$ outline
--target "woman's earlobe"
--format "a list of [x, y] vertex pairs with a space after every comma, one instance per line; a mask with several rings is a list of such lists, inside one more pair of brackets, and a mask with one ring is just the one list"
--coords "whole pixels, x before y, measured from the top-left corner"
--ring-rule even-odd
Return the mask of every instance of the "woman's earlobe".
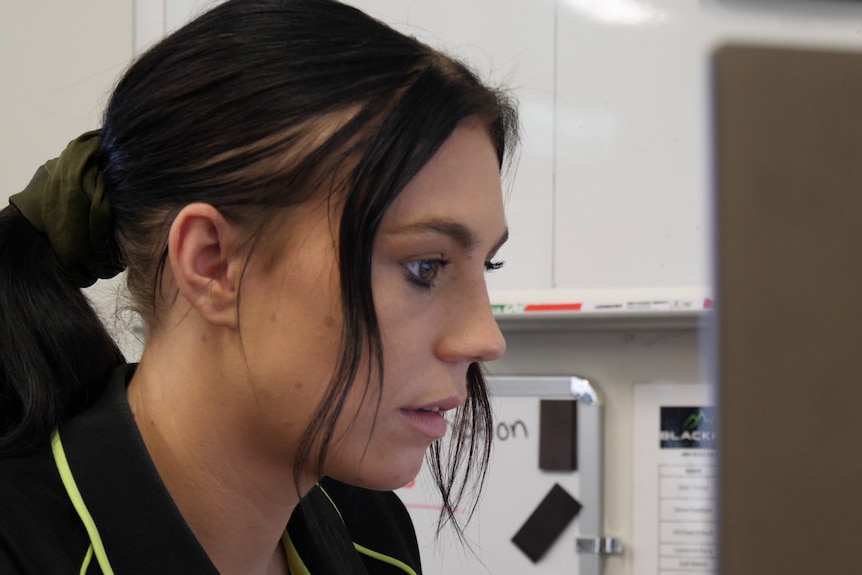
[[209, 204], [195, 203], [185, 207], [177, 214], [171, 226], [168, 240], [169, 260], [175, 283], [180, 295], [205, 321], [222, 327], [235, 328], [237, 324], [236, 308], [241, 270], [241, 263], [237, 251], [237, 230], [219, 211]]

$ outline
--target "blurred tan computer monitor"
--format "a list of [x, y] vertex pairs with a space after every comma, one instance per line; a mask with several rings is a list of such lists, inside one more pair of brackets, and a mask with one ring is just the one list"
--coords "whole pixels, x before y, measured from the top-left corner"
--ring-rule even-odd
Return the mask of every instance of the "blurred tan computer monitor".
[[721, 424], [719, 528], [720, 572], [724, 575], [862, 574], [862, 54], [818, 50], [727, 46], [714, 56], [716, 258], [717, 331], [714, 348]]

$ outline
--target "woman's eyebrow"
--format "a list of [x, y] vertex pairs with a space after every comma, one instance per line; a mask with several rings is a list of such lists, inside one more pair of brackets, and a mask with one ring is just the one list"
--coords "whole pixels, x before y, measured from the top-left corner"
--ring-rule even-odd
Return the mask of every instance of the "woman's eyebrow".
[[[475, 247], [477, 243], [476, 235], [466, 226], [460, 222], [449, 219], [439, 219], [435, 218], [421, 221], [392, 229], [385, 232], [388, 235], [393, 235], [407, 233], [431, 231], [439, 233], [447, 236], [454, 240], [459, 247], [468, 252]], [[504, 232], [499, 240], [495, 244], [490, 251], [492, 253], [496, 252], [508, 238], [508, 227]]]

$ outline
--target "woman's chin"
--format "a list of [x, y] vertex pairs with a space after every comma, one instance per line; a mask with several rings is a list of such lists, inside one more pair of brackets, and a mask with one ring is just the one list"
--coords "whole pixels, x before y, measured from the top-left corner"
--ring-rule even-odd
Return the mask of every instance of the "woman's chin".
[[386, 491], [398, 489], [405, 486], [417, 477], [421, 469], [424, 459], [424, 453], [417, 457], [405, 455], [398, 458], [392, 458], [383, 463], [378, 462], [374, 464], [365, 463], [358, 474], [332, 475], [333, 478], [346, 483], [373, 490]]

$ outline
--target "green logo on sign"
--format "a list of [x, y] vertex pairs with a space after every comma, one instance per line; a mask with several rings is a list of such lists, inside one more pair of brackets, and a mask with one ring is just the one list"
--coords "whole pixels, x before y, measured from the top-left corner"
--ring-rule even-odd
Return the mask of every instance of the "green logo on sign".
[[691, 414], [686, 420], [684, 424], [684, 429], [696, 429], [700, 427], [701, 423], [712, 424], [712, 419], [705, 412], [701, 410], [696, 414]]

